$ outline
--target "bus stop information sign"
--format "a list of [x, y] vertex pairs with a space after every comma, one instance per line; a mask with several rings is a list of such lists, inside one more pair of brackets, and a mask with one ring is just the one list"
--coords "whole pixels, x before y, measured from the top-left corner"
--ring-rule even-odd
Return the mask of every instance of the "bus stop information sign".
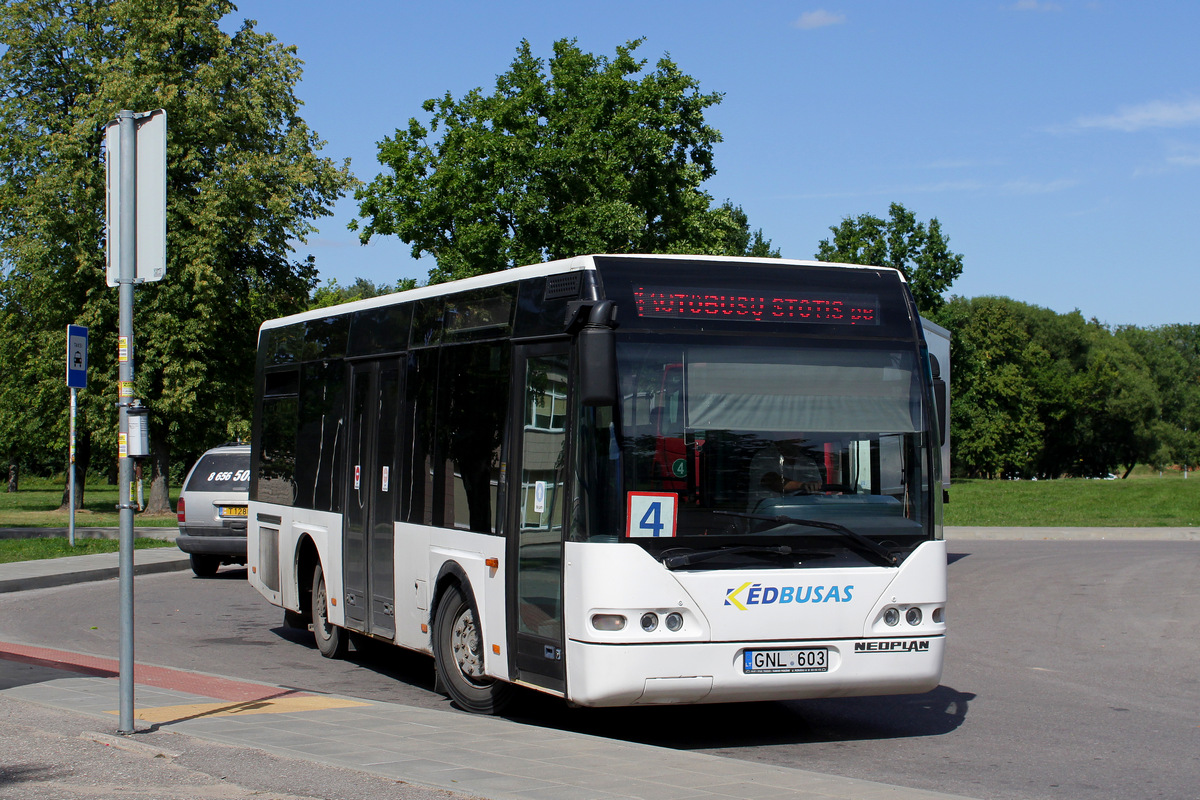
[[67, 388], [84, 389], [87, 385], [87, 361], [88, 327], [76, 325], [67, 325], [66, 381]]

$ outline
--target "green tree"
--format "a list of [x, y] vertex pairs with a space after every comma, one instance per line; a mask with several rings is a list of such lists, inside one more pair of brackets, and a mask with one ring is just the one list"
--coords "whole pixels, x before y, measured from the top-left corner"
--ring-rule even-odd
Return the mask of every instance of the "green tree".
[[1036, 388], [1037, 412], [1042, 425], [1042, 445], [1035, 470], [1038, 477], [1052, 479], [1067, 474], [1076, 474], [1080, 469], [1079, 451], [1084, 437], [1082, 426], [1086, 423], [1078, 377], [1086, 370], [1089, 353], [1094, 342], [1108, 333], [1098, 322], [1085, 320], [1078, 310], [1063, 315], [1050, 309], [1010, 300], [1009, 306], [1032, 341], [1045, 351], [1047, 357], [1031, 368], [1029, 378]]
[[1156, 387], [1161, 404], [1152, 448], [1154, 455], [1149, 462], [1159, 468], [1171, 463], [1192, 465], [1200, 453], [1200, 372], [1200, 325], [1176, 324], [1147, 329], [1130, 326], [1117, 329], [1114, 334], [1124, 341], [1142, 358]]
[[1006, 474], [1030, 475], [1036, 462], [1042, 445], [1042, 424], [1037, 412], [1037, 389], [1028, 376], [1038, 371], [1046, 357], [1046, 352], [1030, 340], [1007, 298], [983, 297], [970, 300], [954, 297], [939, 312], [935, 321], [952, 331], [952, 390], [951, 424], [952, 464], [956, 472], [971, 477], [1000, 477]]
[[1140, 461], [1149, 460], [1158, 448], [1156, 436], [1161, 409], [1161, 399], [1156, 385], [1144, 360], [1128, 343], [1106, 331], [1091, 345], [1085, 370], [1078, 376], [1077, 389], [1080, 399], [1078, 411], [1082, 434], [1077, 455], [1084, 475], [1101, 475], [1123, 467], [1125, 478]]
[[942, 233], [940, 222], [934, 217], [927, 225], [917, 221], [915, 215], [898, 202], [889, 206], [889, 220], [884, 220], [870, 214], [844, 218], [839, 225], [830, 227], [832, 238], [820, 241], [816, 258], [826, 261], [894, 267], [905, 274], [919, 309], [925, 314], [932, 314], [945, 303], [942, 296], [963, 271], [963, 256], [949, 251], [949, 238]]
[[[105, 286], [102, 133], [119, 109], [168, 110], [168, 272], [163, 282], [139, 286], [135, 310], [136, 394], [151, 406], [152, 470], [150, 510], [168, 510], [166, 479], [173, 453], [191, 458], [214, 441], [246, 432], [257, 326], [263, 319], [304, 309], [317, 275], [311, 258], [294, 260], [292, 242], [303, 242], [313, 224], [354, 181], [347, 168], [317, 154], [322, 144], [301, 118], [294, 90], [302, 69], [294, 50], [246, 22], [230, 36], [217, 25], [235, 7], [226, 0], [17, 0], [0, 7], [0, 43], [8, 48], [0, 58], [0, 158], [6, 177], [0, 191], [0, 256], [3, 260], [4, 337], [60, 339], [67, 322], [87, 324], [95, 331], [85, 417], [97, 449], [115, 454], [115, 369], [116, 291]], [[0, 428], [6, 450], [39, 444], [19, 439], [38, 419], [55, 427], [66, 417], [60, 365], [63, 345], [57, 344], [16, 371], [5, 369], [0, 377], [4, 400], [23, 391], [12, 382], [58, 383], [60, 400], [22, 411], [31, 419], [12, 433]]]
[[457, 101], [450, 94], [424, 102], [425, 122], [414, 119], [379, 144], [379, 161], [387, 170], [357, 192], [364, 244], [374, 235], [395, 235], [411, 245], [413, 257], [432, 254], [438, 265], [429, 273], [432, 282], [483, 274], [518, 265], [594, 252], [777, 254], [760, 232], [751, 236], [744, 211], [728, 202], [718, 207], [699, 185], [714, 174], [713, 149], [721, 134], [704, 122], [704, 111], [721, 100], [719, 93], [700, 93], [698, 83], [664, 56], [651, 71], [634, 54], [642, 39], [617, 48], [613, 59], [583, 52], [572, 40], [559, 40], [547, 65], [523, 40], [508, 71], [498, 76], [491, 95], [475, 88]]
[[318, 287], [313, 291], [309, 304], [309, 309], [324, 308], [353, 301], [372, 298], [416, 288], [417, 280], [409, 278], [401, 279], [394, 285], [384, 283], [376, 284], [367, 279], [358, 277], [351, 286], [343, 287], [334, 279], [330, 279], [326, 285]]

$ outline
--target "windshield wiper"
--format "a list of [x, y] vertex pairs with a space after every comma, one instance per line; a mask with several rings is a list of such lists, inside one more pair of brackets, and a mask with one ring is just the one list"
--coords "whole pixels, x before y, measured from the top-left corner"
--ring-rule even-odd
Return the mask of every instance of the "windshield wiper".
[[792, 524], [802, 525], [830, 530], [840, 534], [863, 550], [867, 551], [882, 560], [885, 566], [896, 566], [899, 562], [896, 556], [885, 547], [864, 535], [837, 523], [797, 518], [784, 515], [762, 515], [750, 513], [714, 509], [713, 514], [774, 523], [775, 524], [760, 528], [760, 532], [777, 526]]
[[799, 550], [787, 545], [770, 546], [764, 545], [755, 545], [751, 546], [732, 546], [695, 551], [674, 555], [664, 555], [662, 562], [670, 571], [682, 567], [721, 556], [748, 553], [768, 554], [785, 556], [828, 557], [830, 554]]

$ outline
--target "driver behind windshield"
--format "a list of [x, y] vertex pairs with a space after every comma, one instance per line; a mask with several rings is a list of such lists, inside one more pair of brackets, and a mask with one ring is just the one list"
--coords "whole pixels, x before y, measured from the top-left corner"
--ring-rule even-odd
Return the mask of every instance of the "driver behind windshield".
[[791, 494], [821, 493], [824, 482], [817, 453], [811, 448], [804, 445], [804, 439], [788, 439], [768, 443], [760, 449], [751, 462], [750, 498], [750, 511], [754, 510], [762, 501], [781, 497]]

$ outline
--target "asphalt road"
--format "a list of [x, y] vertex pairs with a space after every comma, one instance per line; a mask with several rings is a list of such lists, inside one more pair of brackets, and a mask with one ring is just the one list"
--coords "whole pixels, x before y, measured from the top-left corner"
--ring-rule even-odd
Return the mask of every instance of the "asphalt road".
[[[530, 695], [515, 718], [533, 723], [829, 773], [977, 797], [1002, 799], [1200, 798], [1200, 542], [1042, 541], [952, 541], [950, 637], [942, 686], [921, 696], [630, 710], [567, 710], [551, 699]], [[447, 710], [448, 701], [433, 693], [431, 661], [390, 648], [373, 648], [339, 663], [320, 658], [307, 634], [282, 627], [282, 614], [244, 584], [244, 570], [225, 568], [216, 579], [202, 580], [185, 573], [139, 577], [136, 589], [136, 650], [138, 661]], [[118, 585], [111, 581], [0, 596], [0, 639], [110, 656], [118, 653]]]

